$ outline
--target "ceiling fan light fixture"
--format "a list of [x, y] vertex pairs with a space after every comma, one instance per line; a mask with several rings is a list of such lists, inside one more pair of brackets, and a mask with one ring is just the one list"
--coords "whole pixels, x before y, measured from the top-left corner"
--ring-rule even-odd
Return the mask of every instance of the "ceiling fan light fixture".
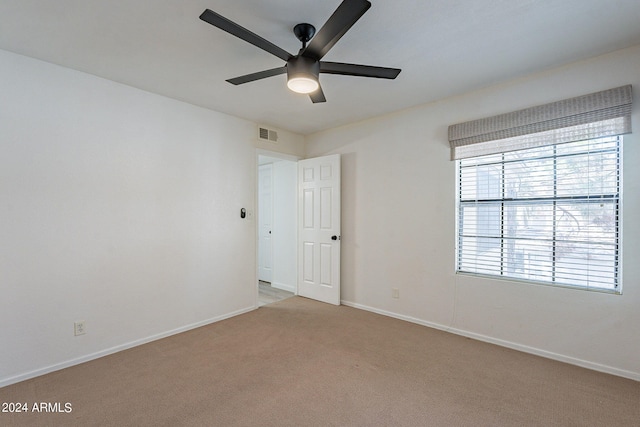
[[288, 88], [293, 91], [302, 94], [306, 94], [314, 92], [318, 89], [319, 85], [318, 81], [309, 77], [294, 77], [288, 79], [287, 84]]
[[287, 63], [287, 85], [289, 89], [297, 93], [308, 94], [316, 91], [319, 87], [319, 82], [318, 78], [320, 70], [320, 66], [319, 61], [304, 57], [300, 56], [289, 59]]

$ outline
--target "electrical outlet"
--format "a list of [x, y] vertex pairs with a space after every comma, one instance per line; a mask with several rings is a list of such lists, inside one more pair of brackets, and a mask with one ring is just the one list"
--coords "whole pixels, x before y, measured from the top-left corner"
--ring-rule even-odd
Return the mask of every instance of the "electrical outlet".
[[399, 289], [397, 288], [392, 288], [392, 298], [397, 299], [399, 299]]
[[84, 335], [86, 332], [85, 325], [85, 321], [83, 320], [79, 321], [74, 322], [74, 334], [75, 336]]

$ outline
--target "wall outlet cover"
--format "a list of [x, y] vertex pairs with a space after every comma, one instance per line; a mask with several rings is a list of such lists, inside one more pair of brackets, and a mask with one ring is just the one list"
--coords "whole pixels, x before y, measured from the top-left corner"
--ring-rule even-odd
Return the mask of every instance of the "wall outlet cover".
[[82, 321], [78, 321], [74, 322], [74, 335], [77, 336], [86, 334], [85, 323], [85, 322], [83, 319]]

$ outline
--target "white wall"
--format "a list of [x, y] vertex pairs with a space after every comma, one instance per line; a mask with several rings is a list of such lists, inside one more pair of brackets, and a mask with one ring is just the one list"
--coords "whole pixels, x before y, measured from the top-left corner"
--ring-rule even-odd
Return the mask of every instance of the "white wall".
[[[546, 356], [640, 380], [640, 262], [640, 167], [640, 102], [636, 102], [633, 112], [633, 126], [637, 132], [624, 138], [624, 164], [623, 295], [616, 295], [455, 275], [455, 163], [449, 160], [447, 133], [448, 125], [633, 83], [636, 96], [640, 87], [640, 46], [497, 86], [307, 137], [307, 157], [342, 152], [342, 297], [343, 303], [387, 314]], [[400, 299], [391, 299], [391, 287], [400, 288]]]
[[[256, 124], [128, 87], [120, 84], [0, 50], [0, 256], [0, 386], [255, 308], [256, 304], [255, 221], [239, 217], [240, 208], [255, 209], [256, 148], [267, 148], [299, 155], [304, 149], [302, 136], [283, 132], [277, 147], [258, 143]], [[73, 322], [85, 319], [87, 335], [73, 337]]]

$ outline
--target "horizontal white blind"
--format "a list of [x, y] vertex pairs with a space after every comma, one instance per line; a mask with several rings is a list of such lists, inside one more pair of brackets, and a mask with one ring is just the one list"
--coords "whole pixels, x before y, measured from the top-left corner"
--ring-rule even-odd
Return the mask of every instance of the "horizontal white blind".
[[591, 94], [495, 116], [449, 126], [449, 137], [452, 159], [458, 159], [560, 143], [631, 133], [632, 86], [628, 85]]
[[491, 275], [557, 284], [615, 291], [619, 287], [620, 136], [545, 146], [530, 149], [459, 160], [457, 271]]

